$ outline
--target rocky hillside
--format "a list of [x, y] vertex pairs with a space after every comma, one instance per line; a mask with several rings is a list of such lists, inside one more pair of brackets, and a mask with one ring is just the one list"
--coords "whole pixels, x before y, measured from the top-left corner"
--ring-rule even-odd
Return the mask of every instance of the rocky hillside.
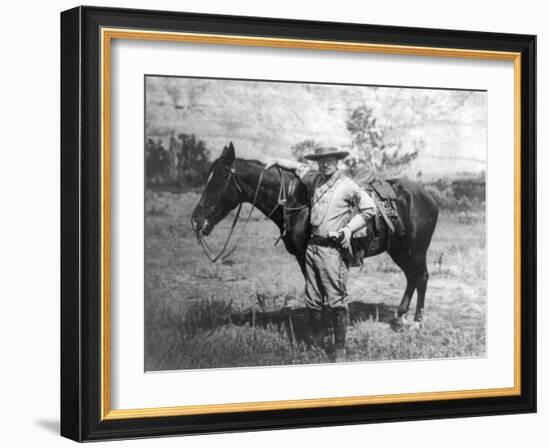
[[423, 140], [425, 144], [418, 158], [410, 168], [408, 174], [415, 175], [420, 171], [426, 176], [464, 172], [478, 172], [485, 169], [487, 136], [486, 131], [486, 92], [358, 86], [325, 85], [292, 83], [160, 77], [146, 77], [146, 135], [167, 142], [171, 132], [193, 134], [205, 141], [214, 159], [228, 141], [233, 141], [240, 157], [262, 159], [267, 156], [290, 157], [290, 146], [307, 139], [342, 147], [350, 146], [350, 135], [346, 128], [346, 121], [353, 109], [364, 104], [373, 109], [380, 123], [391, 126], [393, 136], [402, 142], [404, 151], [412, 149], [414, 141]]

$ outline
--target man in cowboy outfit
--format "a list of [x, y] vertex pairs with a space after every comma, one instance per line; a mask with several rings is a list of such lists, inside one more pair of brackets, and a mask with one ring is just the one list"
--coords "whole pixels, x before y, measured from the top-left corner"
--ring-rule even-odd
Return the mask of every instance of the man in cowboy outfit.
[[[349, 270], [349, 256], [352, 235], [364, 227], [376, 213], [375, 204], [368, 194], [338, 168], [338, 162], [346, 157], [349, 153], [332, 147], [320, 147], [304, 158], [317, 162], [318, 170], [311, 169], [308, 165], [294, 161], [277, 159], [269, 161], [266, 166], [266, 170], [276, 165], [294, 171], [306, 187], [310, 204], [311, 237], [306, 252], [306, 305], [309, 311], [312, 337], [312, 342], [317, 346], [326, 350], [331, 361], [339, 362], [345, 360], [345, 341], [348, 318], [346, 283]], [[324, 340], [326, 329], [330, 328], [331, 324], [334, 330], [334, 345], [325, 346]]]

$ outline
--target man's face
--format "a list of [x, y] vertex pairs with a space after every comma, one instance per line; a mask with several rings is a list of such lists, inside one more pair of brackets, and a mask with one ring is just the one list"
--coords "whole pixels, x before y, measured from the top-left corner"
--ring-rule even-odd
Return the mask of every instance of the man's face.
[[319, 170], [323, 175], [328, 176], [332, 175], [337, 169], [338, 159], [332, 156], [328, 156], [321, 159], [317, 161], [319, 169]]

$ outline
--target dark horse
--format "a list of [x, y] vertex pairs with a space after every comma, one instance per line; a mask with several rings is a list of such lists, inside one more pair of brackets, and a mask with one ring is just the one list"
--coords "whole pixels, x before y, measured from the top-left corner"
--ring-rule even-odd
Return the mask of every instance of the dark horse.
[[[280, 229], [283, 241], [288, 252], [295, 256], [302, 271], [305, 276], [305, 254], [310, 234], [309, 229], [309, 210], [305, 187], [292, 171], [271, 169], [264, 172], [265, 165], [257, 161], [237, 158], [231, 142], [219, 158], [213, 162], [204, 191], [192, 215], [192, 224], [199, 240], [210, 233], [216, 224], [227, 216], [229, 212], [245, 202], [252, 204], [273, 221]], [[395, 179], [388, 181], [395, 190], [397, 198], [397, 210], [404, 226], [404, 232], [391, 234], [389, 244], [374, 253], [368, 253], [367, 256], [377, 255], [387, 250], [392, 259], [404, 272], [407, 282], [406, 288], [398, 310], [397, 324], [404, 324], [404, 320], [409, 311], [410, 304], [414, 291], [417, 290], [416, 322], [422, 319], [428, 276], [426, 255], [438, 219], [438, 207], [428, 192], [419, 184], [406, 179]], [[281, 191], [287, 192], [288, 200], [285, 205], [281, 203]]]

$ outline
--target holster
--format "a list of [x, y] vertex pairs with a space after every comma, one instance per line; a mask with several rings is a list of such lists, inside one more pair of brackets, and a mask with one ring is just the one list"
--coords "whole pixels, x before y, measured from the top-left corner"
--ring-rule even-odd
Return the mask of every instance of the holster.
[[352, 263], [353, 257], [351, 250], [351, 242], [350, 244], [350, 248], [346, 249], [342, 247], [340, 240], [328, 237], [323, 237], [318, 235], [312, 234], [309, 243], [315, 245], [323, 247], [332, 247], [338, 250], [343, 260], [348, 267]]

